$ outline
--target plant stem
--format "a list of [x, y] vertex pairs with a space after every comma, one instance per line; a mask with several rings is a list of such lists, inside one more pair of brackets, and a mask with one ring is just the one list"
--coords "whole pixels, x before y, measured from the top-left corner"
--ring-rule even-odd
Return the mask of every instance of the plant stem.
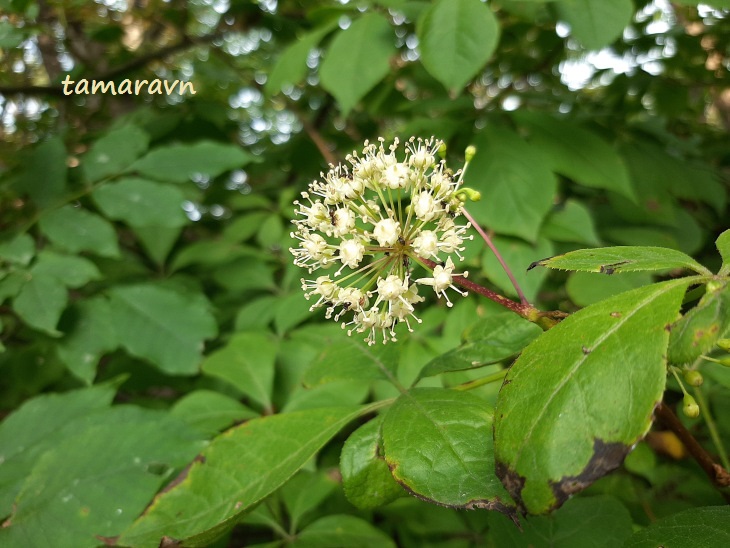
[[456, 386], [452, 387], [452, 389], [462, 391], [472, 390], [472, 389], [501, 380], [506, 376], [508, 369], [503, 369], [494, 373], [478, 379], [471, 380]]
[[730, 461], [728, 458], [727, 453], [718, 431], [707, 400], [700, 387], [696, 387], [694, 391], [695, 397], [701, 409], [703, 417], [707, 426], [716, 449], [723, 466], [726, 470], [730, 470]]
[[498, 250], [487, 233], [482, 228], [470, 214], [466, 209], [462, 207], [462, 212], [467, 219], [480, 235], [497, 259], [510, 280], [519, 297], [521, 304], [528, 305], [529, 303], [524, 293], [509, 267], [506, 263]]
[[661, 401], [655, 411], [656, 417], [680, 439], [690, 454], [698, 463], [715, 486], [720, 489], [726, 500], [730, 503], [730, 492], [728, 488], [730, 485], [730, 473], [719, 464], [715, 463], [712, 457], [699, 443], [691, 433], [679, 420], [673, 411]]

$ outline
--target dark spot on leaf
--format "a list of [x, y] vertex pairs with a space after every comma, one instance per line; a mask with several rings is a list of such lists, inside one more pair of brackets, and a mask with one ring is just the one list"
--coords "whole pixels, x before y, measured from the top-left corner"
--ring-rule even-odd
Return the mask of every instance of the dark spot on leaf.
[[158, 548], [178, 548], [182, 546], [181, 541], [172, 538], [168, 536], [163, 536], [160, 543]]
[[502, 483], [512, 498], [517, 502], [518, 508], [524, 515], [527, 512], [522, 504], [521, 493], [525, 484], [525, 478], [513, 470], [506, 464], [496, 460], [495, 465], [495, 473]]
[[664, 330], [671, 333], [672, 325], [668, 323], [664, 326]]
[[592, 351], [592, 350], [585, 346], [582, 346], [582, 352], [586, 355], [590, 354]]
[[617, 311], [610, 313], [610, 316], [616, 318], [620, 318], [622, 315], [622, 313]]
[[538, 266], [544, 266], [544, 263], [555, 257], [556, 256], [552, 256], [550, 257], [544, 258], [539, 260], [532, 263], [528, 266], [527, 271], [529, 271], [533, 269]]
[[602, 439], [594, 439], [593, 455], [588, 463], [581, 473], [576, 476], [566, 476], [555, 482], [548, 482], [557, 500], [556, 508], [562, 505], [572, 495], [585, 489], [595, 481], [615, 469], [619, 467], [628, 453], [630, 448], [622, 443], [618, 442], [605, 443]]
[[609, 275], [614, 274], [617, 269], [622, 265], [628, 264], [632, 261], [625, 260], [627, 261], [622, 261], [615, 263], [601, 266], [599, 272]]

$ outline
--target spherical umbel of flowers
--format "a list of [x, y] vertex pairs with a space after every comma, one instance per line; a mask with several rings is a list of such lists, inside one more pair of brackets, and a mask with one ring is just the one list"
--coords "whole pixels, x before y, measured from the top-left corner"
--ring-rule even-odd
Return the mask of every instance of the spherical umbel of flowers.
[[[309, 310], [326, 306], [326, 317], [340, 321], [349, 332], [365, 333], [368, 344], [396, 339], [395, 326], [404, 322], [412, 332], [411, 321], [420, 322], [413, 305], [425, 299], [418, 293], [420, 286], [429, 286], [451, 306], [446, 290], [450, 288], [462, 295], [467, 294], [454, 286], [452, 277], [466, 274], [454, 273], [453, 253], [462, 259], [463, 243], [469, 224], [459, 225], [456, 221], [462, 212], [462, 201], [457, 194], [461, 184], [461, 172], [453, 173], [436, 156], [443, 143], [432, 138], [428, 140], [410, 138], [401, 151], [398, 139], [386, 149], [381, 138], [378, 145], [366, 142], [360, 155], [356, 152], [346, 157], [348, 165], [331, 166], [321, 180], [312, 182], [300, 201], [295, 201], [297, 218], [293, 222], [297, 229], [290, 235], [299, 241], [299, 247], [290, 249], [295, 264], [319, 275], [301, 281], [306, 298], [315, 301]], [[423, 267], [430, 276], [413, 276], [413, 269]], [[432, 270], [423, 259], [439, 263]]]

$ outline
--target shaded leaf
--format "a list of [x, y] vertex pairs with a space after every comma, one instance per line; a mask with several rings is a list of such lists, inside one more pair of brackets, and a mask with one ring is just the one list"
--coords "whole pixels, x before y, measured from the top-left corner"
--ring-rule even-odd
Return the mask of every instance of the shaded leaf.
[[153, 225], [131, 227], [133, 231], [148, 255], [152, 259], [158, 264], [163, 264], [180, 236], [183, 227], [174, 227]]
[[623, 29], [631, 22], [634, 11], [633, 3], [629, 0], [613, 0], [609, 2], [602, 0], [559, 0], [557, 3], [560, 16], [566, 20], [571, 27], [571, 35], [577, 39], [586, 49], [596, 50], [608, 45], [621, 36]]
[[675, 318], [685, 291], [693, 279], [679, 279], [635, 289], [580, 310], [542, 335], [524, 350], [509, 372], [500, 392], [495, 413], [495, 455], [498, 475], [512, 496], [530, 513], [545, 513], [560, 506], [569, 497], [620, 465], [627, 452], [648, 430], [656, 404], [660, 401], [666, 380], [666, 362], [665, 353], [669, 335], [667, 325]]
[[447, 89], [459, 90], [479, 72], [492, 55], [499, 40], [500, 28], [490, 8], [477, 0], [437, 0], [422, 14], [417, 26], [417, 33], [423, 66]]
[[92, 193], [92, 197], [100, 209], [108, 218], [123, 221], [132, 226], [159, 226], [173, 228], [185, 225], [188, 221], [182, 208], [185, 198], [183, 194], [177, 187], [136, 177], [127, 177], [101, 186]]
[[386, 461], [395, 479], [418, 497], [454, 508], [483, 508], [510, 512], [509, 496], [494, 474], [494, 458], [491, 432], [493, 411], [485, 401], [470, 393], [436, 388], [421, 388], [402, 395], [385, 414], [381, 431]]
[[382, 454], [382, 444], [380, 432], [382, 422], [381, 418], [376, 418], [359, 427], [356, 431], [349, 436], [342, 449], [340, 460], [340, 469], [343, 487], [347, 499], [355, 506], [361, 509], [369, 509], [382, 506], [404, 495], [405, 491], [394, 479]]
[[475, 144], [477, 152], [465, 175], [466, 184], [475, 188], [481, 192], [483, 199], [468, 206], [471, 214], [488, 228], [501, 234], [518, 236], [531, 242], [535, 241], [544, 218], [551, 209], [557, 186], [557, 182], [542, 152], [527, 143], [513, 131], [494, 126], [489, 126], [477, 136]]
[[242, 167], [254, 161], [255, 157], [243, 150], [238, 146], [210, 141], [200, 141], [194, 144], [179, 144], [155, 148], [146, 155], [135, 162], [129, 167], [128, 172], [136, 172], [162, 181], [185, 182], [199, 176], [213, 178], [229, 170]]
[[25, 233], [21, 233], [11, 239], [5, 240], [0, 243], [0, 257], [3, 261], [20, 265], [27, 266], [35, 255], [35, 244], [31, 236]]
[[304, 374], [303, 382], [309, 386], [326, 383], [338, 380], [362, 380], [387, 379], [395, 372], [398, 363], [399, 353], [396, 345], [385, 345], [369, 346], [359, 339], [343, 336], [341, 339], [333, 342], [323, 348]]
[[634, 534], [624, 545], [627, 548], [654, 548], [658, 546], [664, 546], [668, 548], [687, 548], [727, 546], [730, 542], [730, 506], [712, 506], [689, 509], [656, 521], [647, 528]]
[[337, 100], [343, 113], [347, 114], [373, 87], [390, 72], [390, 57], [396, 53], [393, 32], [389, 23], [382, 15], [375, 13], [368, 13], [355, 21], [348, 29], [338, 32], [332, 41], [320, 68], [320, 75], [323, 88], [331, 93]]
[[36, 261], [31, 269], [31, 274], [35, 276], [47, 276], [55, 279], [67, 287], [74, 288], [78, 288], [83, 286], [92, 281], [101, 279], [101, 274], [94, 263], [82, 257], [67, 255], [63, 255], [44, 249], [39, 253]]
[[395, 548], [395, 543], [383, 532], [361, 518], [344, 514], [342, 515], [331, 515], [321, 518], [304, 528], [290, 545], [295, 548], [339, 548], [345, 546], [367, 548]]
[[235, 387], [242, 393], [254, 400], [265, 408], [270, 408], [273, 386], [275, 361], [277, 349], [270, 335], [265, 332], [245, 332], [234, 335], [225, 346], [208, 356], [201, 365], [201, 370], [205, 373], [223, 379]]
[[127, 125], [111, 131], [99, 138], [82, 158], [81, 168], [87, 181], [93, 182], [121, 172], [147, 150], [150, 138], [146, 132], [134, 125]]
[[[494, 236], [492, 240], [505, 261], [511, 268], [514, 276], [529, 301], [534, 301], [548, 273], [544, 271], [543, 273], [530, 272], [528, 267], [538, 258], [548, 256], [555, 252], [551, 242], [542, 236], [538, 237], [535, 243], [531, 244], [519, 239], [498, 236]], [[508, 295], [516, 297], [517, 293], [508, 276], [495, 255], [489, 250], [485, 250], [482, 260], [483, 270], [488, 279]]]
[[643, 272], [630, 272], [624, 273], [620, 276], [598, 276], [594, 273], [588, 272], [576, 272], [571, 274], [565, 286], [568, 296], [577, 305], [583, 307], [596, 303], [607, 298], [652, 282], [652, 278], [650, 274]]
[[68, 302], [67, 291], [63, 284], [52, 276], [44, 274], [31, 275], [30, 279], [24, 284], [13, 300], [13, 308], [20, 318], [28, 325], [54, 336], [61, 334], [55, 329], [60, 317]]
[[280, 496], [289, 517], [292, 529], [297, 530], [302, 517], [316, 508], [339, 486], [339, 482], [327, 472], [310, 472], [302, 470], [289, 480], [280, 490]]
[[727, 274], [730, 270], [730, 229], [723, 232], [716, 240], [716, 246], [722, 258], [723, 264], [721, 272]]
[[551, 240], [565, 242], [575, 242], [598, 247], [600, 243], [593, 221], [590, 210], [580, 202], [569, 199], [557, 209], [553, 210], [546, 219], [540, 234]]
[[192, 465], [185, 480], [157, 498], [142, 516], [120, 537], [119, 544], [141, 548], [157, 548], [163, 536], [187, 540], [186, 545], [192, 547], [208, 545], [236, 524], [241, 515], [281, 486], [345, 425], [368, 408], [347, 407], [318, 409], [270, 416], [254, 419], [219, 436], [211, 444]]
[[189, 393], [176, 402], [170, 410], [170, 415], [183, 421], [191, 427], [207, 436], [212, 436], [238, 422], [258, 417], [257, 413], [229, 396], [209, 390], [196, 390]]
[[67, 168], [66, 160], [67, 156], [66, 150], [62, 137], [55, 136], [46, 140], [31, 150], [22, 163], [22, 170], [15, 178], [11, 178], [11, 182], [22, 196], [26, 194], [38, 205], [43, 208], [54, 205], [61, 199], [66, 188]]
[[679, 251], [667, 248], [635, 246], [618, 246], [594, 249], [582, 249], [538, 261], [530, 265], [531, 269], [537, 266], [542, 266], [554, 269], [601, 273], [610, 275], [623, 272], [656, 271], [676, 269], [689, 269], [701, 274], [709, 274], [708, 270], [689, 256]]
[[217, 334], [217, 327], [205, 301], [200, 295], [188, 295], [166, 288], [153, 285], [135, 285], [113, 288], [109, 291], [112, 319], [118, 335], [120, 344], [132, 355], [147, 360], [165, 372], [172, 374], [195, 374], [201, 360], [204, 340], [213, 337]]
[[39, 226], [48, 239], [60, 247], [72, 253], [78, 253], [84, 251], [89, 251], [100, 256], [116, 258], [120, 256], [116, 233], [112, 225], [101, 217], [82, 208], [67, 205], [46, 213], [39, 219]]

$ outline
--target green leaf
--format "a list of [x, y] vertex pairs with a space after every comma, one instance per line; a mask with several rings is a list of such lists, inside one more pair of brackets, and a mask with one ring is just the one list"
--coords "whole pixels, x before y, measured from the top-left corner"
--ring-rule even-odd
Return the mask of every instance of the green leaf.
[[[224, 288], [232, 292], [240, 292], [246, 290], [273, 290], [276, 286], [274, 279], [274, 267], [262, 261], [251, 260], [251, 257], [244, 257], [233, 261], [217, 268], [213, 275], [213, 279]], [[180, 258], [176, 257], [176, 262]]]
[[20, 194], [27, 194], [39, 207], [44, 208], [55, 204], [62, 196], [66, 188], [67, 166], [66, 162], [67, 156], [66, 149], [62, 138], [56, 136], [46, 140], [37, 146], [24, 158], [22, 170], [11, 182]]
[[721, 275], [727, 275], [730, 271], [730, 229], [723, 232], [716, 240], [716, 246], [721, 256], [723, 263], [720, 271]]
[[87, 250], [100, 256], [115, 258], [120, 256], [116, 233], [112, 225], [101, 217], [82, 208], [67, 205], [46, 213], [39, 219], [39, 226], [49, 240], [70, 253], [79, 253]]
[[610, 275], [623, 272], [654, 271], [677, 269], [689, 269], [701, 274], [710, 275], [709, 271], [689, 256], [677, 250], [657, 247], [624, 246], [593, 249], [583, 249], [537, 261], [528, 267], [531, 269], [537, 266], [542, 266], [553, 269], [594, 272]]
[[304, 528], [290, 545], [294, 548], [338, 548], [346, 546], [364, 548], [395, 548], [396, 544], [383, 532], [361, 518], [349, 515], [339, 515], [335, 514], [323, 517]]
[[[327, 407], [347, 406], [359, 404], [365, 401], [370, 391], [370, 385], [357, 380], [334, 381], [326, 384], [309, 387], [298, 386], [292, 390], [291, 394], [283, 410], [288, 412]], [[281, 359], [281, 353], [278, 358]]]
[[[528, 267], [537, 258], [551, 255], [554, 251], [554, 247], [550, 241], [541, 236], [537, 239], [536, 243], [532, 245], [520, 239], [496, 236], [491, 239], [505, 261], [511, 268], [514, 276], [529, 301], [534, 301], [544, 280], [547, 276], [547, 271], [537, 274], [533, 272], [528, 272]], [[485, 249], [482, 261], [483, 270], [488, 279], [497, 286], [505, 293], [516, 297], [517, 293], [509, 278], [496, 257], [490, 250]]]
[[730, 327], [730, 285], [726, 284], [721, 287], [707, 293], [697, 306], [693, 308], [680, 319], [671, 326], [668, 355], [669, 363], [680, 364], [689, 364], [713, 348], [716, 341], [725, 335]]
[[717, 547], [730, 545], [730, 507], [726, 506], [692, 508], [661, 519], [653, 523], [647, 528], [636, 533], [625, 542], [624, 548], [654, 548], [658, 546], [664, 546], [668, 548], [680, 548]]
[[289, 480], [280, 490], [280, 496], [285, 507], [290, 520], [292, 530], [297, 530], [302, 517], [316, 508], [339, 487], [339, 483], [327, 471], [317, 472], [309, 472], [302, 470]]
[[115, 349], [119, 344], [108, 301], [100, 297], [79, 301], [70, 306], [67, 323], [65, 316], [61, 328], [67, 335], [59, 341], [57, 352], [60, 359], [75, 376], [90, 385], [96, 374], [96, 368], [102, 355]]
[[345, 115], [379, 82], [390, 72], [390, 58], [396, 53], [393, 32], [389, 22], [382, 15], [375, 13], [368, 13], [355, 21], [348, 29], [338, 32], [332, 41], [320, 68], [321, 86], [335, 97]]
[[203, 341], [217, 335], [217, 326], [205, 299], [200, 295], [188, 295], [166, 288], [153, 285], [134, 285], [112, 288], [109, 292], [112, 319], [118, 335], [120, 344], [132, 355], [149, 361], [166, 373], [182, 375], [197, 373], [203, 347]]
[[303, 381], [306, 386], [311, 386], [341, 380], [358, 380], [365, 381], [379, 379], [386, 379], [392, 376], [397, 367], [399, 356], [398, 348], [394, 345], [387, 345], [369, 346], [359, 339], [348, 337], [343, 332], [341, 338], [325, 345], [304, 374]]
[[23, 266], [27, 266], [33, 258], [35, 254], [35, 244], [31, 236], [25, 233], [21, 233], [13, 238], [0, 243], [0, 259], [7, 262]]
[[[238, 331], [255, 330], [267, 327], [271, 322], [276, 314], [279, 301], [278, 297], [269, 295], [247, 302], [237, 312], [233, 330]], [[304, 300], [300, 293], [299, 297]]]
[[521, 530], [515, 527], [513, 522], [497, 513], [490, 513], [488, 517], [490, 535], [496, 545], [514, 548], [527, 548], [543, 546], [566, 548], [595, 548], [622, 547], [624, 541], [632, 535], [633, 531], [632, 517], [626, 507], [613, 496], [600, 496], [575, 498], [570, 500], [561, 508], [549, 516], [535, 516], [521, 522]]
[[99, 536], [109, 537], [120, 533], [147, 504], [175, 468], [182, 465], [199, 451], [202, 445], [183, 424], [168, 417], [162, 412], [121, 405], [77, 421], [76, 429], [42, 455], [25, 481], [21, 491], [15, 501], [13, 511], [4, 528], [0, 529], [0, 543], [9, 546], [44, 546], [51, 537], [55, 546], [92, 547], [99, 546]]
[[594, 246], [600, 245], [600, 241], [596, 233], [594, 224], [590, 210], [580, 202], [570, 199], [549, 214], [541, 230], [541, 235], [553, 241], [566, 242], [574, 242]]
[[445, 87], [451, 90], [459, 90], [482, 69], [494, 52], [499, 39], [500, 29], [496, 19], [489, 6], [477, 0], [438, 0], [424, 12], [418, 23], [417, 33], [423, 66]]
[[208, 437], [214, 435], [236, 423], [258, 417], [257, 413], [234, 399], [221, 393], [208, 390], [197, 390], [189, 393], [179, 400], [175, 404], [170, 410], [170, 415], [184, 421], [192, 428]]
[[90, 182], [95, 182], [107, 177], [121, 172], [147, 150], [149, 142], [149, 137], [146, 132], [134, 125], [125, 125], [106, 134], [97, 140], [91, 147], [88, 153], [83, 156], [81, 166], [82, 171], [86, 179]]
[[247, 332], [234, 335], [224, 347], [208, 356], [202, 364], [201, 369], [204, 373], [223, 379], [265, 408], [270, 409], [273, 388], [275, 361], [277, 350], [270, 334], [263, 332]]
[[665, 282], [629, 291], [578, 311], [542, 335], [526, 348], [510, 370], [500, 392], [495, 413], [495, 454], [498, 474], [512, 496], [530, 513], [546, 513], [564, 503], [570, 495], [583, 489], [618, 466], [630, 449], [650, 428], [654, 408], [661, 399], [666, 377], [666, 350], [669, 334], [666, 326], [676, 317], [686, 288], [694, 280], [690, 278]]
[[107, 383], [89, 388], [71, 391], [61, 394], [45, 394], [27, 401], [4, 420], [0, 426], [0, 496], [0, 514], [6, 516], [11, 513], [13, 500], [19, 491], [24, 480], [30, 473], [37, 460], [44, 452], [58, 444], [68, 434], [66, 430], [75, 420], [110, 406], [117, 389], [111, 384]]
[[492, 435], [493, 411], [485, 401], [470, 393], [436, 388], [421, 388], [402, 395], [384, 415], [382, 430], [382, 436], [386, 461], [396, 481], [420, 498], [455, 508], [482, 508], [511, 513], [509, 496], [494, 474], [494, 461]]
[[587, 49], [596, 50], [607, 46], [620, 37], [624, 28], [630, 24], [634, 11], [632, 0], [613, 0], [609, 2], [602, 0], [561, 0], [556, 3], [560, 14], [571, 27], [571, 35], [577, 39]]
[[239, 427], [234, 428], [215, 439], [190, 468], [185, 480], [155, 499], [151, 506], [119, 539], [119, 545], [156, 548], [164, 535], [177, 539], [187, 539], [185, 544], [191, 547], [206, 546], [235, 525], [241, 515], [281, 486], [303, 466], [338, 432], [348, 423], [369, 408], [355, 407], [327, 408], [275, 415], [252, 420]]
[[132, 226], [146, 226], [153, 225], [172, 228], [179, 227], [187, 224], [188, 220], [182, 208], [185, 197], [178, 188], [169, 184], [159, 183], [134, 177], [120, 179], [112, 183], [104, 184], [92, 193], [92, 197], [99, 208], [110, 219], [123, 221]]
[[78, 288], [83, 286], [92, 281], [101, 279], [101, 274], [95, 264], [88, 260], [82, 257], [58, 254], [44, 249], [39, 253], [36, 261], [31, 270], [31, 274], [35, 276], [47, 276], [55, 279], [67, 287], [72, 288]]
[[511, 130], [494, 126], [489, 126], [477, 136], [475, 143], [477, 152], [465, 175], [466, 184], [482, 192], [482, 199], [468, 206], [471, 214], [488, 228], [502, 234], [518, 236], [531, 242], [535, 241], [544, 218], [551, 209], [557, 186], [557, 182], [542, 152], [527, 143]]
[[500, 362], [518, 353], [533, 340], [542, 333], [541, 329], [534, 324], [510, 312], [491, 314], [477, 323], [465, 333], [466, 342], [460, 346], [430, 361], [420, 373], [419, 378], [427, 377], [450, 371], [466, 370]]
[[394, 479], [382, 454], [382, 444], [380, 432], [382, 421], [379, 417], [359, 427], [347, 440], [343, 446], [340, 458], [340, 469], [343, 487], [347, 499], [356, 507], [362, 509], [370, 509], [385, 505], [404, 495], [405, 491]]
[[131, 228], [144, 248], [149, 257], [155, 261], [158, 265], [162, 265], [179, 238], [182, 231], [182, 227], [171, 227], [151, 225], [145, 226], [135, 226]]
[[650, 274], [643, 272], [632, 272], [624, 273], [620, 276], [598, 276], [594, 273], [586, 272], [576, 272], [571, 274], [565, 286], [568, 295], [575, 304], [582, 308], [623, 292], [651, 283], [652, 279]]
[[61, 335], [55, 328], [68, 302], [67, 291], [63, 284], [54, 277], [42, 274], [32, 276], [23, 286], [13, 300], [13, 308], [20, 318], [28, 325], [54, 336]]
[[527, 125], [531, 133], [531, 142], [545, 151], [552, 169], [584, 186], [612, 190], [627, 197], [632, 200], [636, 199], [627, 168], [616, 150], [598, 135], [570, 122], [546, 114], [523, 111], [515, 112], [516, 119], [521, 123]]
[[287, 86], [293, 86], [299, 84], [307, 74], [308, 68], [306, 62], [309, 54], [330, 31], [336, 26], [337, 22], [333, 21], [301, 36], [286, 48], [282, 52], [271, 71], [264, 87], [267, 94], [273, 94], [277, 93]]
[[210, 141], [200, 141], [192, 145], [184, 144], [172, 145], [155, 148], [130, 166], [127, 172], [137, 172], [152, 178], [165, 181], [180, 182], [186, 182], [197, 176], [202, 176], [213, 178], [229, 170], [243, 167], [255, 160], [255, 157], [243, 150], [238, 146]]

